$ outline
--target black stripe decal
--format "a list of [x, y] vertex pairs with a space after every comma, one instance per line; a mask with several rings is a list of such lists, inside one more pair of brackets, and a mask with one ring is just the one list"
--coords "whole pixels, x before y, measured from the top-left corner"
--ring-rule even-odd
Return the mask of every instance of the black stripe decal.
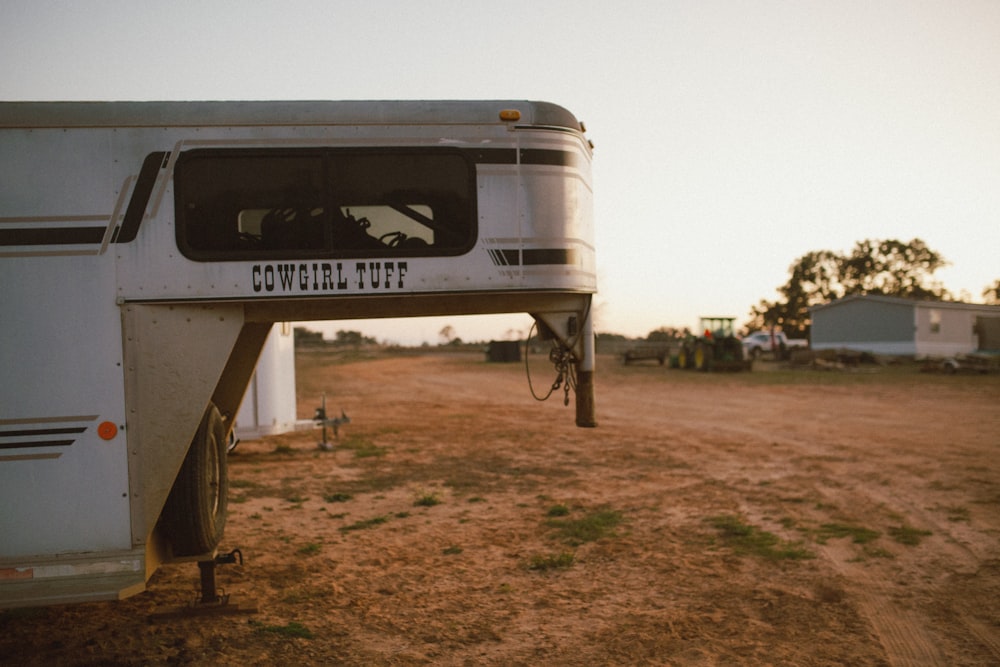
[[548, 149], [520, 149], [520, 160], [518, 160], [518, 149], [492, 148], [488, 149], [476, 149], [468, 151], [474, 161], [480, 164], [510, 164], [539, 165], [573, 167], [578, 166], [578, 155], [571, 152]]
[[119, 243], [125, 243], [133, 241], [136, 236], [154, 187], [160, 169], [166, 165], [167, 152], [151, 152], [145, 159], [142, 166], [130, 201], [125, 214], [122, 225], [112, 242]]
[[573, 249], [526, 249], [522, 251], [524, 265], [548, 265], [557, 264], [564, 265], [576, 263], [576, 251]]
[[0, 449], [13, 449], [20, 448], [43, 447], [68, 446], [73, 444], [75, 440], [51, 440], [49, 441], [30, 441], [22, 442], [0, 443]]
[[74, 427], [70, 428], [37, 429], [37, 430], [30, 429], [10, 431], [0, 431], [0, 437], [19, 437], [35, 435], [48, 435], [71, 434], [81, 433], [86, 431], [86, 427]]
[[526, 266], [549, 265], [572, 265], [577, 264], [578, 255], [576, 249], [550, 248], [548, 249], [490, 249], [489, 253], [494, 263], [500, 266], [516, 266], [521, 265]]
[[29, 245], [91, 244], [101, 243], [105, 232], [105, 227], [65, 227], [61, 228], [38, 228], [0, 229], [0, 245], [12, 246]]

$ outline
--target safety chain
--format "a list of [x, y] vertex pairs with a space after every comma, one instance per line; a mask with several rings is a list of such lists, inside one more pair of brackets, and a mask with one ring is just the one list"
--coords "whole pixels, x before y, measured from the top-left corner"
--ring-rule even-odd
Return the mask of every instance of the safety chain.
[[569, 406], [569, 397], [570, 391], [576, 389], [575, 365], [576, 358], [572, 351], [568, 348], [562, 345], [553, 345], [549, 355], [549, 359], [553, 364], [557, 372], [557, 376], [552, 386], [551, 393], [557, 391], [562, 384], [564, 392], [564, 405]]
[[[530, 391], [534, 399], [538, 401], [547, 401], [553, 393], [562, 388], [564, 392], [564, 405], [569, 406], [569, 394], [571, 390], [575, 391], [577, 386], [575, 373], [576, 363], [576, 357], [571, 348], [563, 344], [554, 343], [549, 353], [549, 360], [554, 365], [557, 375], [547, 394], [540, 396], [535, 392], [532, 382], [528, 360], [529, 355], [527, 349], [525, 356], [525, 367]], [[534, 329], [534, 325], [527, 339], [530, 341]]]

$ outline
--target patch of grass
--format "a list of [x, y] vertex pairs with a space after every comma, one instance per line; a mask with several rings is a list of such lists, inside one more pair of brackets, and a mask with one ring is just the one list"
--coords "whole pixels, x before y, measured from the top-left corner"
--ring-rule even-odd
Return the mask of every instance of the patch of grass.
[[564, 540], [573, 545], [577, 545], [587, 542], [595, 541], [604, 537], [615, 535], [614, 529], [622, 522], [622, 516], [620, 512], [608, 509], [601, 509], [592, 512], [583, 517], [576, 519], [561, 519], [551, 518], [546, 522], [548, 526], [556, 529]]
[[318, 554], [322, 550], [322, 545], [318, 543], [308, 543], [302, 547], [297, 550], [297, 553], [301, 555], [310, 556]]
[[855, 525], [832, 523], [827, 523], [820, 526], [817, 530], [813, 531], [814, 539], [821, 544], [825, 544], [830, 538], [841, 538], [848, 537], [852, 538], [852, 542], [858, 544], [865, 544], [879, 537], [880, 533], [874, 530]]
[[263, 624], [257, 621], [251, 620], [250, 623], [256, 633], [261, 634], [268, 633], [286, 637], [311, 639], [315, 638], [314, 633], [300, 623], [293, 621], [283, 626]]
[[294, 494], [286, 498], [287, 501], [294, 504], [299, 505], [305, 502], [309, 498], [296, 494]]
[[286, 590], [281, 598], [283, 602], [294, 605], [308, 603], [328, 598], [332, 595], [331, 589], [318, 586], [302, 586]]
[[354, 498], [352, 494], [346, 493], [339, 492], [335, 493], [325, 494], [323, 497], [324, 501], [328, 503], [342, 502], [346, 502]]
[[915, 546], [919, 544], [923, 537], [929, 536], [933, 533], [929, 531], [919, 529], [903, 524], [903, 525], [889, 528], [888, 533], [898, 543], [909, 546]]
[[462, 553], [463, 551], [462, 547], [455, 545], [451, 545], [443, 550], [444, 555], [457, 555]]
[[293, 451], [292, 447], [286, 444], [277, 444], [272, 453], [277, 454], [284, 455], [291, 454]]
[[341, 448], [353, 451], [355, 458], [367, 458], [384, 456], [388, 452], [388, 448], [376, 446], [373, 441], [362, 435], [353, 434], [340, 443]]
[[884, 548], [870, 545], [866, 545], [863, 550], [866, 557], [877, 558], [883, 558], [890, 559], [895, 558], [893, 553]]
[[797, 544], [783, 541], [774, 534], [745, 523], [736, 516], [724, 515], [710, 518], [709, 522], [718, 530], [725, 545], [732, 549], [736, 554], [757, 556], [769, 560], [800, 560], [814, 557], [812, 553]]
[[947, 520], [953, 522], [971, 522], [971, 514], [969, 508], [962, 506], [947, 506], [942, 508], [947, 514]]
[[444, 502], [434, 493], [423, 493], [414, 502], [414, 506], [425, 507], [430, 507], [435, 506]]
[[549, 517], [557, 517], [568, 516], [571, 512], [567, 506], [561, 504], [557, 504], [549, 508], [545, 514]]
[[566, 569], [572, 566], [575, 561], [575, 555], [571, 552], [562, 552], [558, 554], [546, 555], [536, 555], [531, 557], [527, 566], [529, 570], [536, 571], [546, 571], [556, 569]]
[[368, 529], [385, 523], [389, 520], [388, 516], [383, 515], [360, 521], [353, 524], [339, 528], [340, 532], [346, 532], [358, 530]]

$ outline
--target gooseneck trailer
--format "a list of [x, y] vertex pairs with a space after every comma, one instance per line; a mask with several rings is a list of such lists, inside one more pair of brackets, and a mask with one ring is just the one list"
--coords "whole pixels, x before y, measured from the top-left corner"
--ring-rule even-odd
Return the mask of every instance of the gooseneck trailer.
[[274, 322], [518, 312], [529, 312], [570, 362], [577, 381], [576, 423], [595, 426], [593, 398], [594, 348], [589, 304], [596, 289], [592, 215], [591, 148], [576, 117], [554, 104], [520, 101], [302, 102], [0, 102], [0, 608], [120, 598], [142, 591], [150, 575], [164, 562], [211, 558], [222, 536], [226, 511], [226, 447], [233, 420], [267, 335]]

